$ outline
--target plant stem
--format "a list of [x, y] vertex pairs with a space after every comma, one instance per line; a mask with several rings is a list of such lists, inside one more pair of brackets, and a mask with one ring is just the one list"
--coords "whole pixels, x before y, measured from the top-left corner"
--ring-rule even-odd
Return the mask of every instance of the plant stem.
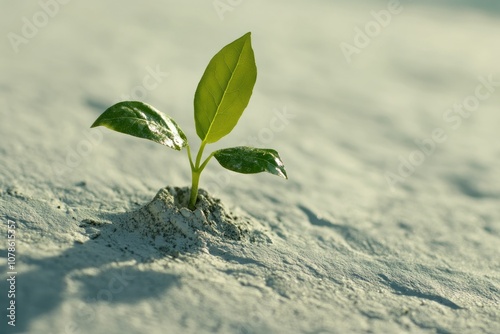
[[199, 168], [200, 174], [201, 172], [202, 171], [203, 171], [206, 166], [211, 158], [213, 157], [215, 152], [212, 152], [204, 161]]
[[195, 168], [199, 168], [201, 160], [206, 143], [206, 142], [203, 141], [201, 144], [201, 145], [196, 158], [196, 163]]
[[190, 198], [189, 207], [190, 210], [194, 210], [197, 199], [198, 193], [198, 188], [201, 172], [196, 171], [192, 170], [192, 182]]
[[189, 144], [185, 147], [187, 148], [187, 152], [190, 165], [192, 171], [194, 169], [194, 165], [193, 162], [190, 148]]
[[206, 165], [206, 164], [212, 155], [207, 158], [201, 166], [200, 165], [203, 153], [204, 147], [205, 149], [206, 142], [202, 142], [199, 150], [194, 165], [193, 163], [189, 146], [188, 147], [188, 157], [189, 157], [192, 174], [192, 183], [190, 197], [189, 206], [188, 206], [190, 210], [194, 210], [198, 195], [198, 191], [199, 181], [201, 173]]

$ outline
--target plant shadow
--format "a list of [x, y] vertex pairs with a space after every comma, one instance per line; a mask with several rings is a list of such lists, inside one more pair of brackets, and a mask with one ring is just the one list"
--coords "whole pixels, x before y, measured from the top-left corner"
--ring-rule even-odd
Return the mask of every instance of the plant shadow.
[[[114, 224], [120, 220], [121, 214], [112, 214], [104, 217], [111, 222], [92, 229], [92, 238], [82, 243], [77, 243], [61, 253], [50, 257], [41, 258], [22, 256], [22, 262], [27, 271], [16, 274], [16, 327], [8, 325], [6, 320], [0, 323], [0, 333], [22, 333], [29, 332], [32, 323], [54, 312], [68, 313], [68, 308], [72, 318], [67, 320], [61, 328], [54, 328], [54, 332], [85, 332], [85, 327], [91, 324], [96, 315], [97, 305], [101, 303], [114, 304], [133, 304], [145, 299], [157, 297], [180, 282], [179, 277], [174, 274], [149, 270], [140, 265], [161, 258], [166, 258], [164, 254], [144, 240], [138, 239], [137, 234], [118, 231], [120, 227]], [[0, 291], [8, 291], [8, 282], [2, 279]], [[3, 265], [2, 271], [7, 273], [7, 268]], [[64, 301], [64, 312], [60, 308]], [[2, 301], [2, 307], [9, 307]], [[59, 322], [56, 326], [62, 326]]]

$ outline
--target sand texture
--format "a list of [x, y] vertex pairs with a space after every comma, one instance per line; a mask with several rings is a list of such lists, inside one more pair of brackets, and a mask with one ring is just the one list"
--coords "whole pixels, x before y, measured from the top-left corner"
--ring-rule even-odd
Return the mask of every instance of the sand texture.
[[[0, 157], [0, 333], [91, 333], [95, 334], [174, 333], [437, 333], [500, 333], [500, 46], [500, 8], [496, 1], [401, 1], [397, 11], [385, 1], [117, 1], [10, 1], [0, 13]], [[221, 47], [250, 31], [259, 75], [250, 103], [233, 132], [205, 150], [244, 145], [277, 149], [286, 165], [289, 181], [269, 174], [243, 175], [226, 171], [214, 159], [202, 174], [200, 198], [195, 211], [185, 209], [191, 179], [187, 155], [157, 144], [90, 125], [109, 105], [124, 100], [142, 100], [176, 119], [195, 150], [199, 145], [193, 121], [193, 94], [209, 60]], [[15, 298], [10, 298], [8, 229], [15, 224]], [[7, 324], [9, 302], [16, 299], [16, 327]]]

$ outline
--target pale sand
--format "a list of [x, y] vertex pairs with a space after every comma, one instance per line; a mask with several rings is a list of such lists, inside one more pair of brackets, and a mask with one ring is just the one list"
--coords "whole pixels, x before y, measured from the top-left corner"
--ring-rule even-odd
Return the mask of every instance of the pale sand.
[[[405, 8], [348, 64], [338, 44], [353, 43], [355, 29], [374, 19], [369, 12], [386, 9], [388, 2], [306, 1], [243, 1], [220, 20], [211, 1], [156, 1], [128, 4], [117, 0], [103, 2], [69, 1], [15, 53], [6, 34], [21, 33], [23, 16], [30, 20], [42, 10], [38, 2], [10, 2], [0, 14], [0, 136], [1, 295], [0, 333], [58, 333], [500, 333], [500, 304], [500, 179], [500, 85], [489, 87], [492, 91], [468, 117], [444, 113], [457, 102], [472, 102], [481, 78], [492, 76], [500, 82], [499, 10], [403, 2]], [[286, 181], [270, 175], [240, 175], [226, 172], [212, 160], [200, 183], [239, 217], [248, 217], [253, 237], [236, 240], [213, 233], [196, 233], [197, 247], [172, 251], [166, 239], [151, 239], [120, 225], [120, 220], [149, 202], [163, 186], [189, 186], [187, 155], [143, 140], [89, 126], [105, 108], [133, 94], [175, 118], [195, 147], [199, 142], [193, 124], [192, 99], [203, 70], [216, 50], [251, 30], [259, 74], [250, 104], [234, 132], [208, 150], [247, 143], [279, 150], [291, 179]], [[439, 127], [447, 138], [393, 189], [386, 182], [385, 172], [399, 173], [400, 156], [407, 160], [418, 147], [414, 140], [429, 140]], [[17, 222], [16, 328], [7, 325], [7, 219]]]

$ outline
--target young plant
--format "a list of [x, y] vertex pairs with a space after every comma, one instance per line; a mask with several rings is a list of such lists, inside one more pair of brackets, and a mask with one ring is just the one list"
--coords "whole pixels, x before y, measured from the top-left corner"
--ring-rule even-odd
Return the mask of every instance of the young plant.
[[246, 174], [266, 172], [288, 179], [282, 160], [276, 150], [248, 147], [234, 147], [214, 151], [203, 160], [203, 153], [206, 145], [218, 141], [232, 131], [249, 102], [256, 79], [257, 73], [253, 50], [251, 44], [251, 33], [247, 33], [238, 39], [222, 48], [210, 61], [196, 89], [194, 100], [194, 114], [196, 131], [201, 140], [200, 148], [194, 160], [186, 136], [173, 119], [145, 103], [136, 101], [124, 101], [111, 106], [98, 117], [91, 127], [103, 126], [116, 131], [153, 141], [179, 151], [186, 147], [192, 174], [192, 182], [189, 205], [190, 210], [194, 210], [197, 199], [200, 175], [213, 156], [224, 168], [237, 172]]

